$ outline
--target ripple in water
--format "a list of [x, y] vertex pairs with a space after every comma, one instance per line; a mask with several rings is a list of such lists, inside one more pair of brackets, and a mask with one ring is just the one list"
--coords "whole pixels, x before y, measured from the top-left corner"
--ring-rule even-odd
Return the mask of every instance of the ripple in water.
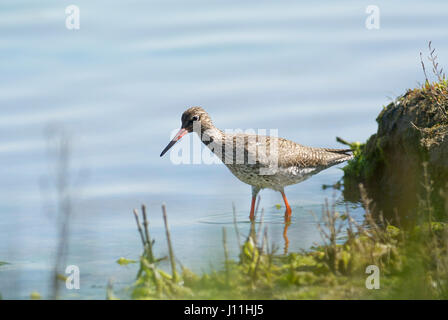
[[[293, 224], [300, 221], [315, 222], [316, 219], [312, 212], [319, 216], [321, 211], [321, 206], [308, 206], [306, 207], [292, 207], [292, 211], [293, 211], [290, 223]], [[207, 216], [199, 219], [198, 222], [208, 224], [234, 224], [234, 215], [232, 211], [228, 211]], [[285, 224], [284, 213], [284, 206], [280, 209], [272, 208], [263, 211], [263, 223], [274, 224]], [[252, 223], [249, 219], [249, 211], [236, 211], [236, 219], [238, 224], [243, 223]], [[259, 210], [257, 214], [255, 223], [261, 223], [261, 210]]]

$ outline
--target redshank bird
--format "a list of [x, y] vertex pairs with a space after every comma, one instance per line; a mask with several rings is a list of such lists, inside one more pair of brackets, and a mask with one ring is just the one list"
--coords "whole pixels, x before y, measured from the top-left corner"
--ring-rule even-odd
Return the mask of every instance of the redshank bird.
[[284, 187], [301, 182], [323, 170], [332, 166], [348, 160], [353, 157], [350, 149], [319, 148], [304, 146], [284, 138], [242, 133], [228, 133], [222, 131], [215, 126], [207, 112], [202, 107], [191, 107], [182, 114], [181, 121], [181, 128], [171, 141], [161, 153], [161, 157], [178, 141], [187, 133], [196, 132], [201, 140], [214, 154], [220, 158], [229, 169], [238, 179], [252, 187], [252, 199], [249, 219], [254, 220], [256, 197], [261, 189], [267, 188], [272, 189], [281, 193], [286, 207], [285, 218], [289, 220], [292, 211], [284, 192]]

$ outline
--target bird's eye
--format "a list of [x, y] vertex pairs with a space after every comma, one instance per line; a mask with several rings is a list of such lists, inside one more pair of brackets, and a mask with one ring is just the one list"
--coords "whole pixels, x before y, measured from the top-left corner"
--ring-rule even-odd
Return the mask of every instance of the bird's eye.
[[192, 117], [192, 121], [198, 121], [199, 120], [199, 116], [196, 115]]

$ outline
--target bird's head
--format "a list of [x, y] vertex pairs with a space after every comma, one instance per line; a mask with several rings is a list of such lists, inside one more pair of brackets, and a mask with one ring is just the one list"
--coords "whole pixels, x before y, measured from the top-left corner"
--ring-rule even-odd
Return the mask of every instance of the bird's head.
[[212, 122], [208, 114], [203, 108], [199, 107], [191, 107], [185, 111], [182, 115], [181, 120], [181, 127], [177, 134], [174, 137], [162, 152], [160, 156], [162, 157], [171, 147], [185, 135], [188, 133], [195, 132], [200, 134], [213, 126]]

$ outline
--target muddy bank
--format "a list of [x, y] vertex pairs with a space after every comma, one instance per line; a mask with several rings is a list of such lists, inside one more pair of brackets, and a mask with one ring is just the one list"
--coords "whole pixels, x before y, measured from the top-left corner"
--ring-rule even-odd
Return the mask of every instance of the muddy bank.
[[444, 200], [443, 193], [447, 190], [448, 172], [448, 84], [446, 78], [434, 83], [427, 82], [422, 87], [410, 90], [384, 108], [377, 118], [378, 126], [377, 133], [371, 136], [365, 144], [353, 144], [355, 150], [355, 157], [344, 169], [344, 195], [346, 199], [357, 200], [359, 196], [358, 189], [358, 184], [363, 183], [366, 188], [368, 195], [376, 205], [375, 212], [382, 211], [386, 217], [394, 218], [397, 212], [401, 218], [408, 218], [415, 217], [422, 206], [422, 201], [427, 201], [430, 195], [436, 216], [441, 216], [448, 207]]

